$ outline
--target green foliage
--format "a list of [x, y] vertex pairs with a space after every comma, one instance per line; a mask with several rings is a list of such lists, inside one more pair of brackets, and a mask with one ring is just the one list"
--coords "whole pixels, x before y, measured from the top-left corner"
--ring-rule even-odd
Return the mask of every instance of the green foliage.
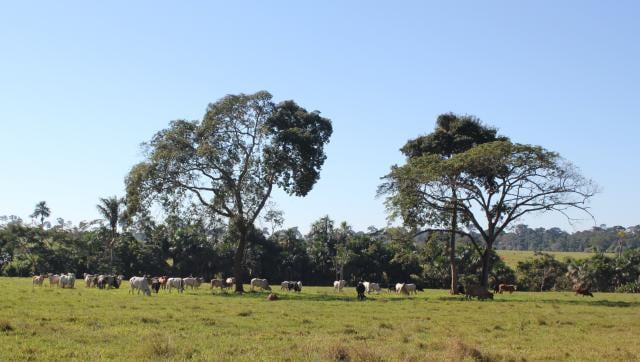
[[507, 138], [501, 136], [497, 136], [497, 129], [481, 124], [483, 123], [477, 118], [469, 115], [458, 115], [451, 113], [438, 115], [435, 129], [432, 133], [408, 141], [401, 150], [408, 158], [416, 158], [426, 154], [439, 155], [444, 158], [467, 151], [476, 145], [501, 140], [507, 140]]
[[[391, 173], [385, 177], [386, 182], [381, 187], [380, 192], [388, 196], [386, 203], [392, 216], [401, 216], [405, 222], [426, 224], [435, 222], [439, 214], [446, 211], [454, 204], [475, 233], [479, 235], [484, 245], [481, 284], [486, 285], [489, 275], [488, 251], [492, 250], [494, 242], [514, 221], [529, 213], [548, 211], [556, 211], [566, 215], [572, 209], [587, 211], [586, 203], [598, 190], [592, 182], [582, 177], [571, 164], [560, 158], [558, 154], [537, 146], [515, 144], [508, 141], [497, 141], [479, 145], [446, 159], [430, 154], [408, 160], [405, 165], [392, 167]], [[450, 191], [455, 184], [455, 192]]]
[[635, 281], [637, 282], [631, 282], [618, 287], [615, 289], [615, 293], [640, 293], [640, 281]]
[[46, 201], [42, 201], [38, 203], [37, 203], [35, 207], [34, 212], [29, 216], [35, 219], [40, 219], [40, 226], [44, 226], [45, 222], [44, 220], [50, 216], [51, 212], [50, 208], [46, 205]]
[[556, 260], [551, 254], [545, 253], [536, 253], [536, 257], [531, 260], [518, 263], [517, 270], [519, 276], [518, 285], [519, 289], [533, 291], [545, 291], [558, 289], [558, 283], [564, 276], [567, 272], [567, 264]]
[[[324, 148], [332, 133], [331, 122], [316, 112], [308, 112], [291, 100], [275, 105], [269, 92], [261, 91], [254, 94], [228, 95], [214, 103], [209, 104], [201, 122], [180, 120], [172, 121], [168, 128], [155, 134], [146, 146], [147, 156], [145, 161], [133, 167], [126, 180], [127, 188], [128, 214], [133, 215], [148, 207], [154, 202], [159, 202], [165, 210], [175, 213], [182, 209], [198, 205], [204, 208], [211, 217], [225, 217], [232, 226], [230, 230], [235, 231], [236, 251], [234, 257], [234, 275], [239, 281], [244, 279], [244, 257], [254, 224], [271, 195], [274, 186], [279, 187], [290, 195], [301, 196], [307, 195], [319, 178], [320, 170], [326, 158]], [[242, 283], [235, 286], [241, 288]]]

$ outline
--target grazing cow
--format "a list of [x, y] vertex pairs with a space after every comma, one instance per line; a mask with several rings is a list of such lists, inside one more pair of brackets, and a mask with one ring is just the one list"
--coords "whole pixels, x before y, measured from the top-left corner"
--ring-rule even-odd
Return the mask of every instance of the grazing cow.
[[129, 291], [132, 295], [136, 289], [138, 294], [139, 294], [141, 290], [145, 295], [150, 296], [151, 294], [148, 281], [146, 277], [135, 277], [135, 276], [129, 279], [130, 287], [131, 288]]
[[110, 275], [104, 276], [102, 275], [98, 277], [98, 281], [97, 284], [100, 289], [108, 288], [112, 288], [119, 289], [120, 286], [123, 278], [123, 276], [118, 276]]
[[501, 294], [506, 291], [510, 293], [511, 294], [516, 291], [517, 291], [517, 286], [515, 285], [503, 284], [499, 284], [498, 289], [498, 293]]
[[84, 275], [85, 287], [88, 288], [92, 287], [92, 282], [94, 277], [95, 276], [87, 273], [84, 273]]
[[337, 292], [342, 292], [342, 289], [346, 286], [346, 282], [345, 280], [341, 280], [339, 281], [334, 281], [334, 290]]
[[111, 286], [114, 288], [119, 289], [120, 286], [123, 279], [123, 276], [121, 275], [117, 276], [114, 276]]
[[69, 287], [69, 288], [73, 289], [75, 285], [76, 278], [74, 273], [68, 273], [65, 275], [61, 275], [60, 278], [59, 286], [62, 288]]
[[260, 288], [261, 291], [266, 290], [272, 291], [269, 285], [268, 280], [266, 279], [253, 278], [250, 283], [251, 289], [251, 291], [254, 291], [254, 288]]
[[379, 284], [380, 283], [376, 283], [373, 282], [369, 283], [369, 287], [367, 291], [369, 293], [373, 291], [373, 292], [380, 293], [381, 289], [381, 288]]
[[104, 275], [99, 275], [97, 279], [97, 283], [96, 284], [99, 289], [103, 289], [107, 287], [109, 283], [108, 278], [108, 276]]
[[364, 283], [360, 281], [356, 287], [357, 296], [358, 300], [363, 300], [366, 298], [365, 295], [366, 287]]
[[395, 292], [397, 293], [401, 293], [403, 290], [403, 288], [406, 292], [405, 283], [396, 283], [395, 288]]
[[60, 277], [60, 288], [64, 288], [68, 287], [74, 289], [75, 285], [76, 278], [74, 273], [68, 273], [64, 274], [63, 272]]
[[32, 287], [34, 287], [37, 285], [41, 288], [45, 279], [45, 275], [36, 275], [38, 276], [33, 276], [32, 281]]
[[183, 279], [181, 278], [169, 278], [167, 281], [168, 289], [170, 293], [173, 288], [179, 289], [178, 290], [179, 294], [184, 292], [184, 286]]
[[52, 287], [53, 285], [60, 286], [60, 276], [56, 274], [49, 274], [49, 287]]
[[225, 281], [228, 286], [231, 287], [235, 285], [236, 283], [236, 278], [234, 277], [227, 277]]
[[405, 284], [406, 289], [409, 295], [412, 294], [417, 295], [417, 288], [416, 284]]
[[152, 278], [151, 283], [151, 290], [152, 290], [157, 294], [159, 293], [160, 285], [159, 278]]
[[281, 291], [285, 290], [289, 290], [289, 286], [290, 282], [288, 281], [283, 281], [281, 284]]
[[289, 281], [288, 284], [288, 290], [290, 291], [292, 290], [296, 292], [301, 292], [302, 288], [302, 284], [301, 281]]
[[574, 293], [575, 291], [575, 295], [582, 295], [583, 297], [586, 296], [594, 297], [592, 293], [590, 292], [589, 288], [581, 284], [577, 285], [576, 284], [573, 288]]
[[188, 287], [189, 287], [193, 290], [198, 288], [200, 284], [198, 280], [198, 278], [190, 277], [186, 277], [188, 278], [183, 278], [183, 283], [185, 288]]
[[166, 289], [167, 285], [168, 277], [166, 276], [160, 276], [158, 279], [159, 282], [162, 289]]
[[416, 294], [417, 296], [417, 287], [415, 284], [403, 283], [397, 283], [395, 287], [396, 291], [396, 293], [406, 295]]
[[469, 300], [470, 300], [474, 297], [476, 297], [480, 300], [491, 299], [493, 300], [493, 293], [489, 292], [486, 288], [479, 285], [469, 285], [465, 287], [465, 298]]
[[209, 288], [212, 290], [215, 288], [220, 288], [221, 291], [225, 291], [226, 288], [230, 287], [230, 285], [226, 283], [227, 282], [223, 279], [212, 279], [210, 283], [211, 287]]

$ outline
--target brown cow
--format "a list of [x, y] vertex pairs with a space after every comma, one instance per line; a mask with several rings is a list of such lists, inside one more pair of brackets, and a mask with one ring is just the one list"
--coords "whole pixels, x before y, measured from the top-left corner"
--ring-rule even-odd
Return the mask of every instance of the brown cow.
[[160, 276], [159, 278], [158, 276], [158, 281], [160, 285], [160, 286], [163, 290], [166, 289], [168, 278], [167, 276]]
[[589, 288], [581, 284], [577, 285], [576, 284], [573, 288], [573, 290], [576, 294], [574, 295], [578, 295], [587, 296], [593, 297], [593, 295], [590, 291]]
[[60, 276], [57, 274], [49, 274], [49, 287], [52, 287], [53, 285], [60, 286]]
[[493, 293], [489, 292], [486, 288], [479, 285], [470, 285], [465, 287], [465, 298], [469, 300], [476, 296], [479, 300], [492, 299], [493, 301]]
[[224, 279], [212, 279], [210, 283], [210, 289], [213, 291], [214, 288], [220, 288], [221, 291], [226, 291], [224, 290], [232, 285], [227, 284], [226, 280]]
[[272, 293], [268, 295], [267, 300], [270, 301], [277, 301], [279, 298], [277, 294]]
[[506, 291], [510, 293], [511, 294], [516, 291], [517, 291], [517, 286], [515, 285], [504, 284], [500, 284], [498, 288], [498, 293], [501, 294]]
[[32, 277], [32, 287], [34, 287], [37, 285], [40, 287], [42, 287], [45, 279], [45, 275], [37, 275]]

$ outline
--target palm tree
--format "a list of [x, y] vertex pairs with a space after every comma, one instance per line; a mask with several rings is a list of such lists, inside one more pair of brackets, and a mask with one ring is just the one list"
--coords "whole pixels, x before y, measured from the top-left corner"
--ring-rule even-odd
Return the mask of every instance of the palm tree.
[[34, 213], [29, 216], [35, 219], [40, 218], [40, 226], [43, 227], [44, 225], [44, 220], [50, 216], [51, 212], [50, 208], [46, 205], [46, 201], [42, 201], [38, 203], [37, 203], [34, 210]]
[[117, 237], [117, 227], [121, 217], [121, 206], [124, 205], [124, 199], [114, 196], [107, 198], [100, 198], [100, 202], [97, 206], [98, 211], [109, 224], [111, 234], [111, 238], [107, 245], [110, 252], [110, 270], [113, 271], [113, 250]]

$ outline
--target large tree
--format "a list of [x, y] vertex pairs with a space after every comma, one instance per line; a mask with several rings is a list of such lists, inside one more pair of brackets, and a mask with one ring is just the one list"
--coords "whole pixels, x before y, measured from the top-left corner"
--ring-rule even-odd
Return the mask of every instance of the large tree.
[[108, 224], [110, 235], [107, 245], [109, 252], [109, 266], [110, 272], [113, 272], [113, 251], [118, 235], [117, 230], [118, 224], [123, 217], [123, 207], [125, 203], [124, 199], [113, 196], [108, 198], [100, 198], [100, 203], [96, 205], [97, 209], [101, 215]]
[[202, 121], [173, 120], [168, 128], [157, 133], [146, 146], [147, 154], [145, 161], [133, 167], [126, 180], [129, 205], [132, 211], [140, 208], [145, 201], [159, 200], [166, 204], [191, 200], [207, 208], [211, 213], [227, 218], [231, 228], [236, 234], [237, 246], [234, 258], [234, 274], [237, 280], [236, 291], [243, 292], [243, 260], [248, 241], [247, 236], [271, 195], [274, 186], [282, 189], [290, 195], [301, 196], [307, 195], [319, 178], [321, 168], [326, 158], [324, 148], [332, 133], [331, 120], [321, 117], [319, 111], [309, 112], [291, 100], [275, 105], [269, 92], [261, 91], [254, 94], [229, 95], [209, 105]]
[[[589, 180], [580, 175], [573, 165], [555, 153], [538, 146], [515, 144], [508, 141], [496, 141], [475, 146], [469, 150], [446, 159], [430, 154], [411, 159], [404, 166], [394, 166], [381, 190], [388, 195], [387, 205], [393, 213], [414, 214], [427, 220], [433, 212], [447, 212], [455, 202], [456, 209], [468, 222], [468, 231], [460, 230], [456, 233], [469, 236], [475, 248], [482, 255], [481, 285], [487, 286], [490, 267], [489, 260], [495, 239], [510, 225], [525, 215], [538, 212], [557, 211], [572, 220], [571, 210], [588, 211], [587, 201], [597, 192], [596, 186]], [[469, 231], [475, 231], [481, 236], [482, 244], [476, 241]], [[452, 179], [456, 180], [456, 193], [451, 192]]]
[[[435, 130], [431, 133], [408, 141], [401, 150], [409, 161], [426, 155], [431, 155], [440, 159], [448, 159], [454, 155], [464, 152], [479, 144], [507, 139], [497, 135], [497, 129], [486, 126], [476, 117], [468, 115], [457, 115], [453, 113], [446, 113], [437, 117]], [[451, 282], [450, 287], [450, 293], [454, 294], [458, 293], [458, 274], [456, 258], [456, 240], [459, 222], [464, 222], [457, 211], [457, 202], [456, 198], [459, 179], [458, 175], [453, 175], [447, 180], [451, 195], [451, 203], [448, 207], [435, 209], [428, 213], [402, 213], [404, 223], [412, 227], [421, 227], [428, 225], [440, 227], [449, 231], [449, 258]]]

